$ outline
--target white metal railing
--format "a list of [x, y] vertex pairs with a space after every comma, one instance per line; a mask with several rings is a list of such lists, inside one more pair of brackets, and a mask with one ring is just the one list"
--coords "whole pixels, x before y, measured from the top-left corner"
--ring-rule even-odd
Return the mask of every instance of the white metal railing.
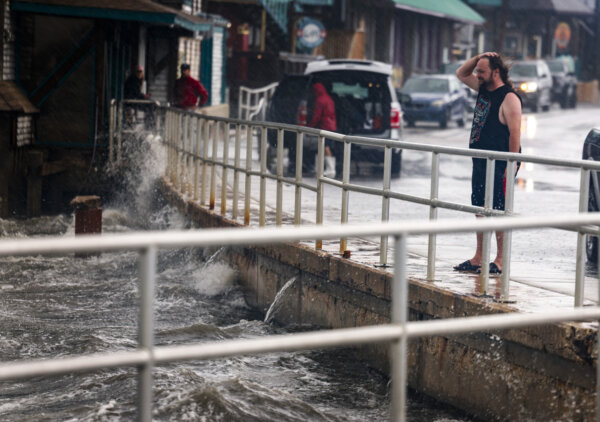
[[239, 87], [238, 110], [238, 118], [242, 120], [253, 120], [254, 117], [259, 116], [259, 120], [265, 120], [266, 107], [271, 99], [278, 84], [279, 83], [275, 82], [263, 87], [253, 89], [243, 86]]
[[[430, 220], [436, 220], [440, 208], [487, 216], [513, 216], [515, 172], [517, 162], [580, 169], [579, 212], [587, 212], [590, 171], [600, 171], [600, 163], [588, 160], [570, 160], [522, 154], [498, 152], [351, 136], [309, 128], [291, 125], [202, 116], [175, 109], [167, 109], [165, 119], [165, 132], [164, 141], [168, 149], [167, 178], [180, 192], [189, 194], [193, 200], [214, 210], [217, 191], [217, 177], [221, 180], [221, 215], [227, 215], [229, 172], [233, 171], [231, 219], [237, 220], [240, 214], [239, 205], [240, 196], [244, 196], [243, 223], [250, 224], [251, 177], [260, 177], [260, 191], [258, 225], [266, 225], [266, 180], [276, 181], [276, 225], [282, 225], [283, 207], [283, 184], [294, 185], [294, 225], [301, 225], [302, 195], [303, 190], [316, 193], [315, 224], [322, 224], [324, 211], [324, 185], [338, 187], [342, 192], [340, 221], [343, 225], [348, 222], [350, 191], [381, 197], [381, 215], [384, 222], [389, 220], [391, 199], [406, 201], [428, 206]], [[438, 198], [440, 156], [448, 155], [481, 158], [487, 161], [487, 181], [484, 207], [479, 207], [468, 204], [445, 201]], [[431, 188], [429, 197], [421, 197], [391, 190], [391, 157], [393, 148], [431, 153]], [[353, 144], [384, 150], [384, 169], [381, 189], [350, 183], [350, 157]], [[585, 234], [598, 235], [598, 227], [578, 227], [574, 302], [575, 306], [582, 306], [584, 301]], [[342, 180], [325, 177], [323, 171], [325, 138], [344, 144]], [[496, 160], [507, 160], [507, 171], [505, 211], [492, 209], [493, 176]], [[305, 134], [318, 137], [316, 177], [314, 184], [307, 183], [302, 174], [303, 149]], [[510, 288], [511, 232], [504, 233], [501, 300], [508, 301]], [[293, 132], [296, 137], [296, 167], [294, 177], [285, 177], [283, 163], [285, 132]], [[275, 175], [267, 170], [267, 131], [277, 131], [276, 159], [277, 167]], [[436, 234], [431, 233], [428, 240], [427, 280], [435, 280]], [[252, 165], [252, 152], [255, 132], [259, 135], [260, 168], [255, 170]], [[388, 261], [388, 236], [382, 235], [380, 241], [380, 265], [385, 266]], [[487, 232], [483, 234], [483, 262], [490, 262], [491, 233]], [[485, 296], [489, 290], [489, 267], [482, 265], [482, 291]], [[340, 241], [340, 254], [346, 250], [348, 238], [342, 237]], [[245, 178], [242, 192], [239, 185], [242, 174]], [[315, 248], [322, 249], [322, 241], [317, 239]], [[242, 143], [246, 150], [246, 157], [241, 156]], [[217, 166], [222, 170], [220, 175], [216, 173]], [[245, 166], [240, 165], [245, 158]]]
[[[403, 223], [387, 223], [322, 227], [280, 227], [245, 229], [216, 229], [118, 234], [113, 235], [0, 240], [0, 257], [8, 256], [137, 250], [139, 254], [140, 292], [138, 343], [137, 350], [99, 353], [41, 360], [27, 360], [0, 363], [0, 380], [19, 379], [127, 366], [138, 366], [138, 420], [151, 421], [152, 401], [153, 367], [162, 363], [198, 359], [211, 359], [235, 355], [311, 349], [373, 343], [391, 343], [392, 421], [406, 421], [408, 339], [440, 335], [447, 336], [463, 333], [550, 324], [565, 321], [600, 320], [600, 307], [578, 308], [572, 310], [533, 314], [518, 313], [425, 321], [408, 322], [408, 292], [406, 239], [414, 235], [471, 232], [507, 231], [549, 227], [577, 230], [587, 225], [600, 225], [600, 214], [571, 214], [569, 215], [479, 219], [478, 221], [407, 221]], [[395, 262], [391, 293], [391, 320], [389, 324], [238, 340], [171, 346], [155, 346], [153, 317], [157, 250], [167, 248], [270, 244], [316, 238], [329, 239], [350, 236], [393, 236], [395, 245]], [[596, 405], [597, 421], [600, 416], [600, 368], [596, 375]], [[596, 345], [600, 352], [600, 341]]]

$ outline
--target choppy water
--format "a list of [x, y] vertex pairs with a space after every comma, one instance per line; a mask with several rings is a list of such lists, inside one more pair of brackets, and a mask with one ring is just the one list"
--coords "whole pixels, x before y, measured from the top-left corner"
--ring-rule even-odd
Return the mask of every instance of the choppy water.
[[[387, 377], [359, 362], [350, 349], [276, 354], [173, 364], [157, 367], [154, 372], [154, 421], [384, 421], [390, 419], [389, 385]], [[72, 256], [0, 258], [0, 361], [9, 361], [131, 349], [137, 345], [137, 253], [106, 253], [82, 259]], [[158, 256], [155, 310], [155, 343], [161, 345], [255, 337], [290, 332], [289, 328], [275, 326], [262, 320], [265, 316], [248, 307], [236, 282], [236, 272], [219, 260], [219, 252], [196, 249], [161, 251]], [[137, 373], [134, 367], [88, 373], [0, 383], [0, 421], [129, 421], [135, 418]], [[162, 166], [159, 152], [146, 147], [144, 156], [138, 157], [137, 174], [129, 175], [124, 185], [130, 189], [123, 195], [132, 208], [106, 204], [103, 214], [104, 232], [186, 228], [186, 222], [173, 209], [157, 203], [152, 184]], [[74, 236], [73, 216], [61, 215], [20, 221], [0, 219], [0, 239], [50, 235]], [[420, 396], [412, 395], [409, 401], [409, 421], [466, 421], [471, 420]]]
[[[154, 375], [155, 421], [389, 421], [388, 378], [358, 362], [349, 350], [275, 354], [253, 357], [241, 357], [202, 362], [180, 363], [156, 368]], [[0, 360], [6, 361], [135, 348], [137, 323], [137, 255], [133, 252], [78, 258], [73, 256], [0, 258]], [[264, 316], [249, 308], [235, 283], [236, 271], [218, 260], [209, 263], [210, 251], [188, 249], [159, 252], [157, 275], [156, 344], [178, 344], [260, 336], [286, 332], [286, 329], [263, 322]], [[0, 421], [49, 421], [60, 420], [105, 421], [134, 419], [135, 410], [136, 370], [125, 368], [91, 373], [0, 383]], [[0, 220], [0, 232], [4, 238], [38, 235], [73, 236], [73, 221], [69, 215], [21, 221]], [[434, 421], [467, 420], [422, 399], [412, 397], [409, 420]], [[104, 232], [140, 229], [123, 211], [109, 209], [104, 211]], [[185, 224], [174, 211], [164, 208], [153, 214], [154, 222], [149, 228], [184, 228]]]

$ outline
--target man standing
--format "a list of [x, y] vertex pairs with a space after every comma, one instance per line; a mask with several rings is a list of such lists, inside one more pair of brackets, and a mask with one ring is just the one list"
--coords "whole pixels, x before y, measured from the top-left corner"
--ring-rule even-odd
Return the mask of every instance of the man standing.
[[142, 100], [150, 98], [150, 95], [142, 93], [142, 87], [144, 80], [144, 71], [142, 65], [138, 65], [134, 67], [134, 68], [130, 76], [126, 79], [124, 87], [124, 99], [140, 99]]
[[176, 106], [185, 109], [191, 109], [205, 104], [208, 99], [208, 93], [200, 82], [190, 76], [190, 65], [185, 63], [180, 66], [181, 76], [175, 83], [175, 102]]
[[[479, 92], [475, 108], [470, 140], [470, 148], [492, 151], [520, 152], [521, 106], [521, 100], [514, 90], [508, 75], [508, 68], [498, 53], [487, 52], [467, 60], [456, 72], [457, 77], [467, 86]], [[473, 158], [472, 186], [471, 203], [476, 206], [484, 206], [486, 170], [486, 159]], [[493, 209], [504, 210], [505, 203], [506, 161], [495, 160]], [[472, 258], [454, 266], [454, 270], [461, 271], [479, 272], [482, 264], [482, 233], [477, 233], [477, 246], [475, 254]], [[496, 232], [497, 248], [496, 258], [489, 265], [489, 274], [500, 274], [502, 270], [502, 258], [503, 232]]]

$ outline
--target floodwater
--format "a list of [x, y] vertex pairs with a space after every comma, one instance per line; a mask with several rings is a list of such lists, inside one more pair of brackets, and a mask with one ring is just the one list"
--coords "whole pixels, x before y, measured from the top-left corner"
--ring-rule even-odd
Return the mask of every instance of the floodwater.
[[[384, 421], [390, 419], [389, 379], [357, 360], [351, 349], [337, 349], [236, 357], [216, 360], [185, 362], [160, 366], [154, 369], [154, 421]], [[0, 361], [11, 361], [134, 349], [137, 343], [138, 281], [136, 252], [100, 254], [83, 258], [71, 255], [0, 258]], [[248, 307], [236, 282], [236, 271], [221, 261], [213, 250], [186, 249], [158, 252], [155, 310], [155, 341], [158, 346], [257, 337], [313, 328], [309, 327], [282, 327], [264, 321], [265, 316]], [[135, 419], [137, 375], [135, 368], [120, 368], [89, 373], [0, 382], [0, 421], [122, 421]], [[104, 205], [103, 224], [105, 233], [136, 230], [185, 229], [189, 225], [173, 209], [159, 203], [153, 193], [152, 182], [155, 178], [152, 162], [147, 160], [145, 177], [135, 179], [135, 200], [131, 208], [119, 206], [120, 200]], [[0, 220], [0, 239], [55, 235], [69, 237], [74, 235], [74, 221], [70, 214], [26, 220]], [[408, 417], [410, 421], [468, 421], [472, 419], [427, 398], [410, 394]]]

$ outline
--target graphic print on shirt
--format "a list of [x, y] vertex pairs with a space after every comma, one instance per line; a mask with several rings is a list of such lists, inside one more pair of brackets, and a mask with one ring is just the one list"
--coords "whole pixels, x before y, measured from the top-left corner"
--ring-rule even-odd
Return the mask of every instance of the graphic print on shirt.
[[470, 139], [470, 145], [471, 145], [479, 141], [481, 133], [485, 124], [490, 109], [491, 103], [490, 99], [480, 95], [477, 99], [477, 102], [475, 108], [473, 122]]

